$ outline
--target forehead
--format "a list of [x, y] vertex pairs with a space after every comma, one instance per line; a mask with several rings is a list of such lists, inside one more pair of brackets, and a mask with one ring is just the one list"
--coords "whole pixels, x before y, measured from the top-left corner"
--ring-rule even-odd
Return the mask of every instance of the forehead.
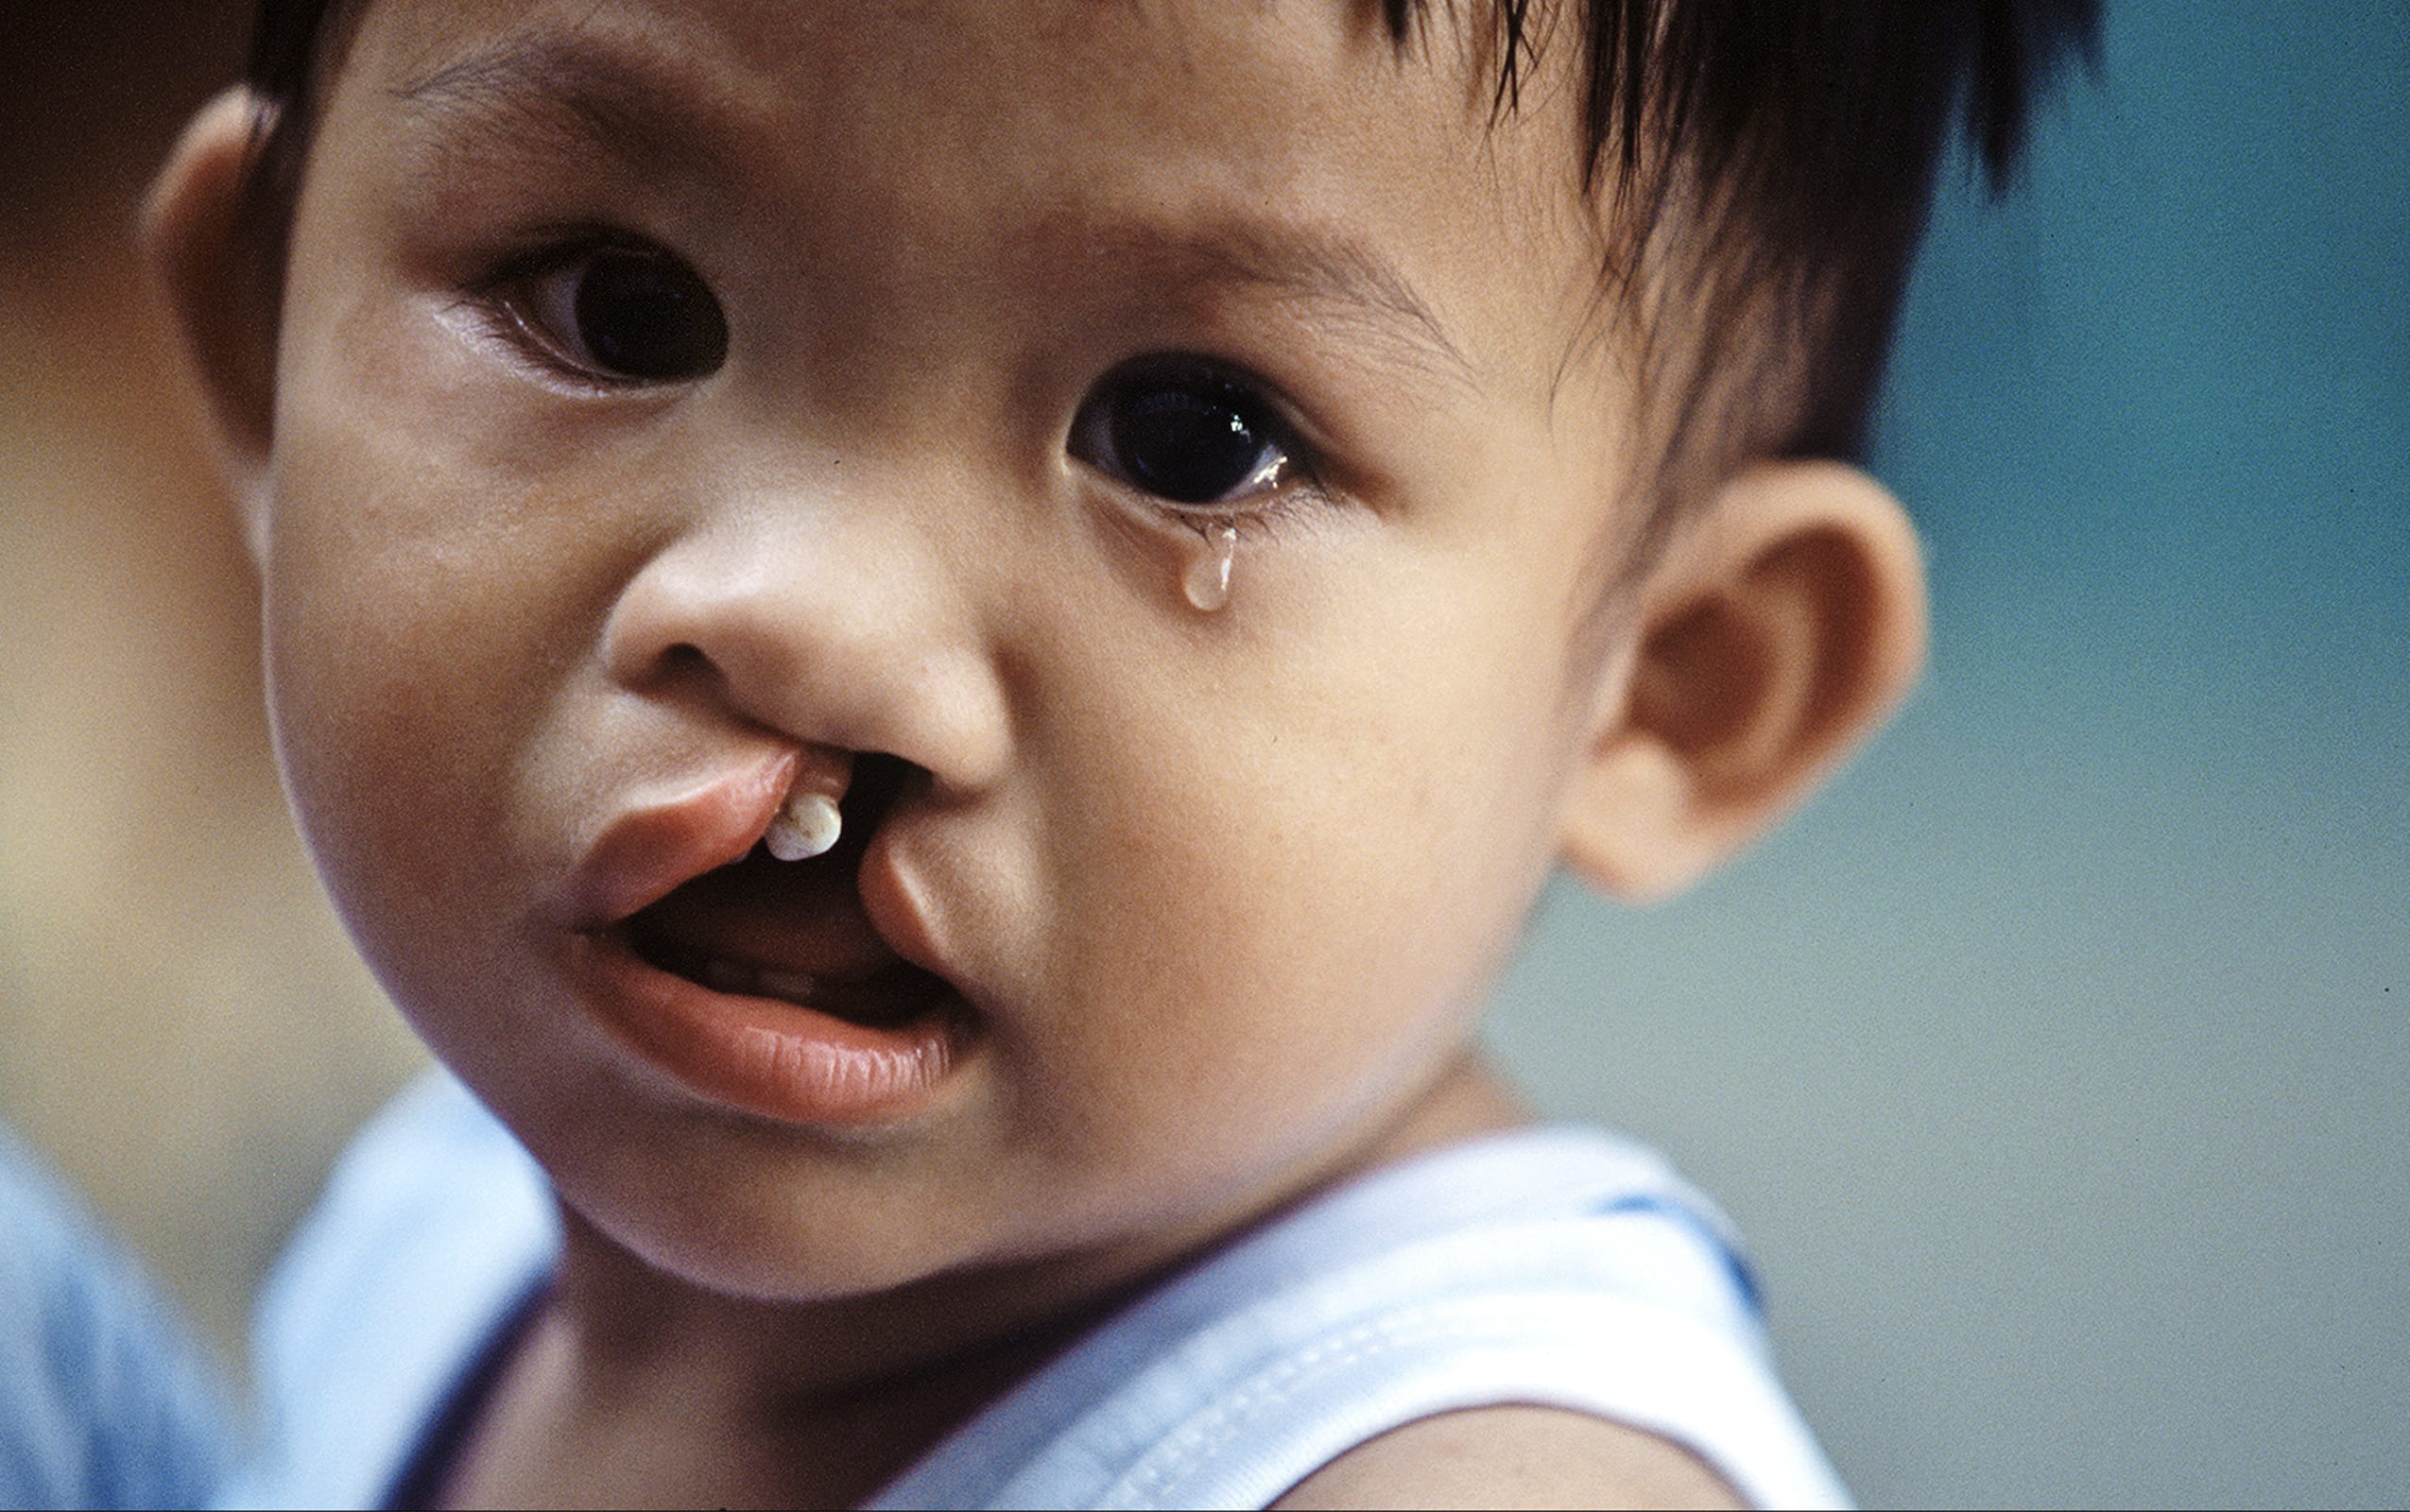
[[1577, 129], [1560, 91], [1532, 91], [1515, 114], [1494, 117], [1486, 75], [1446, 20], [1400, 48], [1372, 7], [1325, 0], [991, 0], [891, 5], [765, 5], [738, 0], [383, 0], [354, 35], [336, 96], [365, 96], [384, 140], [435, 181], [496, 152], [609, 163], [611, 172], [681, 189], [714, 220], [774, 220], [827, 251], [833, 225], [846, 249], [911, 247], [916, 257], [1076, 277], [1065, 260], [1146, 264], [1168, 284], [1230, 276], [1328, 295], [1334, 313], [1497, 382], [1528, 365], [1530, 339], [1578, 322], [1592, 290], [1592, 227], [1578, 187]]

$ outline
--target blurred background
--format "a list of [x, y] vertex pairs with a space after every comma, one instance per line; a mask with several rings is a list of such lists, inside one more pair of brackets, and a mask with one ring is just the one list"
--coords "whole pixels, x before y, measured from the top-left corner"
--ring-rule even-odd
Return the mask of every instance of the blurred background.
[[[1686, 900], [1633, 914], [1558, 888], [1505, 989], [1492, 1040], [1549, 1111], [1614, 1122], [1664, 1146], [1752, 1235], [1787, 1375], [1847, 1479], [1872, 1504], [2401, 1504], [2410, 1486], [2410, 8], [2109, 2], [2100, 73], [2044, 110], [2023, 194], [1995, 208], [1955, 175], [1915, 284], [1874, 457], [1928, 533], [1936, 603], [1933, 669], [1891, 732], [1794, 825]], [[259, 711], [249, 576], [128, 245], [139, 191], [186, 114], [238, 71], [247, 5], [13, 5], [0, 23], [0, 1112], [48, 1151], [233, 1362], [250, 1291], [351, 1126], [420, 1060], [328, 918], [283, 814]]]
[[119, 0], [94, 6], [13, 2], [0, 12], [0, 1114], [45, 1150], [146, 1258], [232, 1362], [255, 1282], [350, 1130], [417, 1062], [419, 1054], [352, 955], [292, 835], [269, 757], [256, 661], [256, 597], [231, 517], [131, 246], [140, 196], [186, 116], [239, 73], [250, 7], [226, 0]]
[[1741, 866], [1667, 908], [1623, 915], [1563, 889], [1511, 981], [1493, 1039], [1551, 1110], [1617, 1121], [1660, 1143], [1730, 1208], [1753, 1240], [1787, 1377], [1848, 1481], [1870, 1504], [2401, 1504], [2410, 1501], [2410, 7], [2109, 1], [2101, 71], [2044, 112], [2023, 195], [1988, 210], [1964, 179], [1941, 207], [1913, 289], [1873, 458], [1926, 531], [1935, 600], [1933, 665], [1893, 730], [1802, 816]]

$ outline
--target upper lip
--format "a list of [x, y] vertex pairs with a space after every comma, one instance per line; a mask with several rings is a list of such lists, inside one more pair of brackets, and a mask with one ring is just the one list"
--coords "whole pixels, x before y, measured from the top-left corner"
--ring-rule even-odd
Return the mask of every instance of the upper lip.
[[791, 747], [745, 764], [731, 765], [667, 789], [643, 792], [606, 823], [577, 864], [568, 899], [572, 927], [594, 932], [620, 924], [693, 879], [741, 859], [761, 840], [783, 800], [799, 758]]
[[[754, 881], [775, 886], [777, 874], [792, 867], [794, 882], [808, 885], [787, 902], [802, 911], [778, 922], [785, 904], [766, 906], [752, 884], [715, 899], [710, 885], [666, 909], [656, 907], [680, 889], [732, 868], [754, 852], [789, 790], [799, 759], [792, 747], [717, 765], [701, 775], [637, 791], [602, 827], [576, 866], [569, 892], [569, 927], [584, 935], [615, 934], [654, 960], [720, 956], [741, 967], [808, 976], [829, 990], [866, 982], [900, 963], [948, 980], [917, 888], [876, 835], [895, 785], [878, 767], [849, 799], [848, 833], [829, 856], [799, 863], [755, 861], [771, 874]], [[832, 868], [850, 868], [840, 881]]]

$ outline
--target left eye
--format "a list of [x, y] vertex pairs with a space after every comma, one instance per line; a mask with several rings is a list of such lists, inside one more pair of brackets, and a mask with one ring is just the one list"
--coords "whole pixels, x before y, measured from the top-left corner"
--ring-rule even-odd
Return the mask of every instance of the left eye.
[[1171, 503], [1185, 506], [1228, 505], [1274, 491], [1294, 463], [1295, 440], [1256, 394], [1214, 370], [1191, 366], [1148, 364], [1110, 374], [1084, 401], [1074, 421], [1069, 439], [1071, 455], [1113, 477]]

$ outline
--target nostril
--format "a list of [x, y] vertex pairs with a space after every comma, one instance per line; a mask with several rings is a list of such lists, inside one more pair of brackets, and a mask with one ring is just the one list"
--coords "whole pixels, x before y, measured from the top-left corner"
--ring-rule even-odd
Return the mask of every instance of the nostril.
[[721, 684], [721, 674], [715, 662], [697, 645], [688, 641], [668, 644], [643, 665], [627, 667], [624, 674], [631, 686], [644, 687], [659, 693], [680, 693], [697, 696], [712, 695]]

